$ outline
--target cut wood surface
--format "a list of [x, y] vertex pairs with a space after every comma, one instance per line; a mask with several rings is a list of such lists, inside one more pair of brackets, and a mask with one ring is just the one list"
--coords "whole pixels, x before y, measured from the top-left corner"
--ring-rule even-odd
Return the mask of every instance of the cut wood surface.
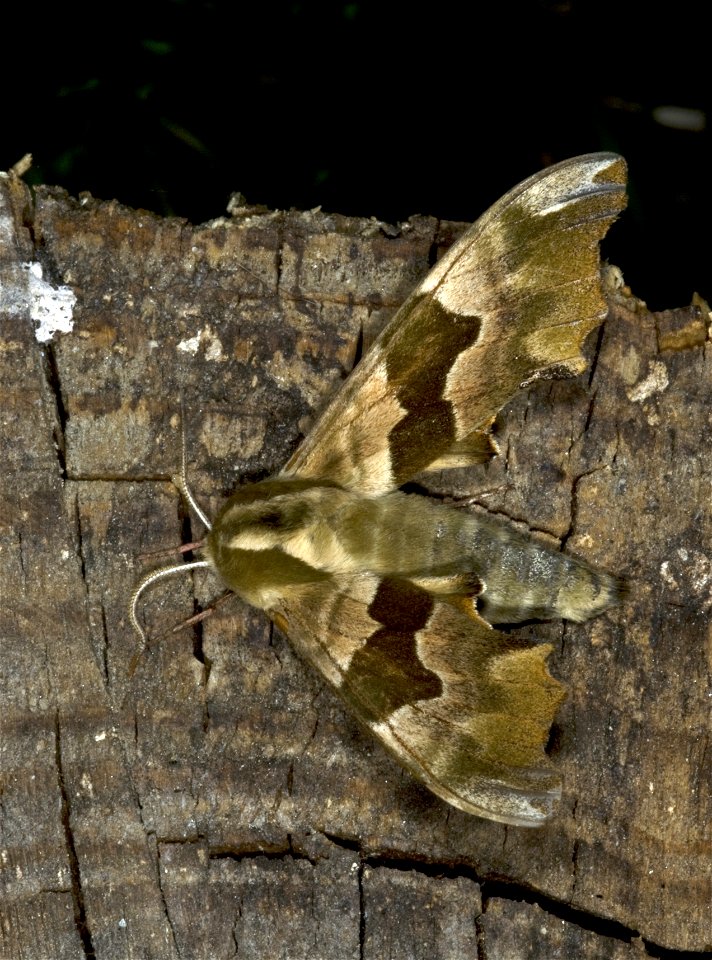
[[[549, 749], [565, 780], [558, 814], [542, 829], [509, 828], [455, 811], [412, 779], [356, 723], [265, 617], [233, 598], [195, 629], [170, 630], [222, 591], [204, 572], [156, 584], [140, 610], [152, 640], [144, 654], [126, 616], [129, 597], [144, 571], [178, 556], [144, 556], [201, 536], [170, 478], [180, 470], [182, 403], [192, 490], [210, 516], [237, 485], [278, 470], [378, 329], [463, 227], [420, 216], [399, 227], [317, 213], [280, 213], [233, 204], [232, 216], [199, 227], [44, 187], [32, 194], [15, 175], [0, 178], [0, 438], [4, 480], [0, 497], [0, 960], [232, 957], [300, 960], [626, 958], [712, 951], [712, 444], [712, 353], [705, 304], [652, 314], [631, 297], [612, 292], [609, 319], [588, 341], [591, 370], [575, 380], [540, 383], [511, 402], [497, 421], [501, 456], [482, 469], [441, 474], [437, 491], [506, 517], [629, 579], [630, 594], [621, 606], [586, 625], [551, 623], [525, 628], [525, 633], [555, 643], [550, 669], [569, 688]], [[39, 343], [36, 333], [64, 315], [71, 328]]]

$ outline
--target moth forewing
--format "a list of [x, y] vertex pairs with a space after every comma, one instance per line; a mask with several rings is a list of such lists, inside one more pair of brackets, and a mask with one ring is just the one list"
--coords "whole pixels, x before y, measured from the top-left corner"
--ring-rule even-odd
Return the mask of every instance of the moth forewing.
[[[560, 373], [578, 373], [585, 367], [580, 348], [586, 336], [605, 317], [606, 305], [601, 282], [599, 242], [625, 205], [625, 160], [614, 154], [600, 153], [567, 160], [524, 181], [498, 201], [453, 246], [403, 304], [285, 467], [285, 474], [328, 478], [373, 494], [392, 489], [446, 457], [451, 449], [471, 449], [471, 463], [479, 462], [493, 451], [484, 438], [495, 415], [525, 382], [553, 369]], [[363, 468], [362, 450], [368, 457], [368, 469]]]
[[515, 639], [493, 629], [491, 624], [566, 616], [579, 622], [602, 612], [620, 597], [619, 580], [489, 517], [469, 513], [396, 489], [419, 471], [481, 462], [497, 451], [488, 429], [499, 409], [523, 383], [554, 370], [572, 373], [582, 368], [581, 342], [605, 314], [597, 244], [624, 205], [625, 163], [614, 154], [594, 154], [564, 162], [525, 181], [499, 201], [447, 253], [396, 314], [280, 474], [269, 480], [240, 488], [221, 509], [206, 539], [207, 560], [240, 597], [265, 611], [398, 760], [436, 794], [462, 810], [505, 823], [534, 826], [551, 816], [561, 783], [543, 748], [564, 690], [545, 668], [550, 647]]

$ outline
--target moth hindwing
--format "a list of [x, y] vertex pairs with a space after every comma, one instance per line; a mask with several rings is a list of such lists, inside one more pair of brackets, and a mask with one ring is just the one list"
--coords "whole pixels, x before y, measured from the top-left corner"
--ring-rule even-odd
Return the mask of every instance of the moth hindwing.
[[524, 383], [550, 373], [573, 374], [583, 370], [582, 342], [607, 313], [600, 276], [599, 242], [625, 204], [625, 162], [615, 154], [599, 153], [571, 159], [531, 177], [502, 198], [465, 233], [401, 307], [282, 471], [270, 480], [242, 487], [224, 504], [207, 537], [207, 562], [242, 599], [266, 611], [398, 760], [436, 794], [461, 810], [506, 823], [535, 827], [549, 817], [561, 792], [560, 778], [543, 749], [564, 691], [545, 666], [550, 647], [510, 638], [490, 624], [559, 617], [582, 621], [601, 613], [620, 596], [618, 579], [524, 536], [505, 524], [398, 490], [417, 473], [482, 462], [497, 451], [489, 430], [496, 413]]

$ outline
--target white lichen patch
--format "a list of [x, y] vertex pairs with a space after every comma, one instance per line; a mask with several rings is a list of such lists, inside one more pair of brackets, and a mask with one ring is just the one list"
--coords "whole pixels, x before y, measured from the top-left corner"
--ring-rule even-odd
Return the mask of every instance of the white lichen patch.
[[204, 345], [204, 354], [207, 361], [225, 361], [222, 344], [219, 338], [208, 325], [196, 335], [181, 341], [177, 343], [176, 349], [182, 352], [187, 353], [193, 356], [197, 355], [199, 348]]
[[77, 297], [69, 286], [56, 287], [44, 280], [42, 265], [35, 261], [22, 263], [5, 271], [0, 279], [0, 312], [22, 316], [27, 314], [36, 325], [35, 336], [38, 342], [43, 343], [50, 341], [55, 333], [68, 333], [73, 330], [74, 322], [73, 315]]
[[191, 338], [180, 341], [177, 345], [177, 350], [194, 356], [197, 354], [201, 341], [201, 334], [198, 334]]

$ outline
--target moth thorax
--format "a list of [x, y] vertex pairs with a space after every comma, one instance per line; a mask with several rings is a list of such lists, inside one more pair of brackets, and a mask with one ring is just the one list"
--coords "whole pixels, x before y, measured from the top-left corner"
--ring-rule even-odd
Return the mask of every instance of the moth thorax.
[[328, 485], [323, 488], [312, 482], [284, 480], [277, 479], [255, 484], [240, 490], [228, 500], [213, 525], [207, 541], [207, 550], [211, 563], [230, 588], [252, 605], [267, 609], [290, 588], [324, 579], [328, 574], [314, 564], [304, 546], [313, 538], [313, 528], [319, 524], [319, 504], [326, 494], [338, 493], [338, 488]]

